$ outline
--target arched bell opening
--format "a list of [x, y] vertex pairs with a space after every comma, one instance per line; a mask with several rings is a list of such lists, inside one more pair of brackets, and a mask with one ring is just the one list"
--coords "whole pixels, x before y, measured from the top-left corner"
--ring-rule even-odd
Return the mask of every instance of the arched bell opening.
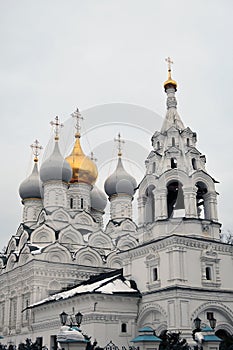
[[177, 168], [177, 160], [174, 156], [172, 159], [171, 157], [171, 168], [173, 169]]
[[168, 218], [184, 217], [185, 215], [184, 195], [183, 193], [182, 184], [178, 181], [172, 181], [168, 183], [167, 188], [167, 208]]
[[146, 190], [145, 194], [146, 198], [145, 209], [145, 222], [147, 223], [151, 223], [155, 221], [155, 201], [153, 191], [155, 188], [155, 186], [153, 185], [149, 185], [149, 186]]
[[206, 196], [208, 192], [207, 186], [202, 182], [201, 183], [200, 181], [196, 183], [197, 191], [196, 198], [197, 212], [198, 218], [203, 219], [209, 219], [209, 211], [208, 204], [206, 198]]

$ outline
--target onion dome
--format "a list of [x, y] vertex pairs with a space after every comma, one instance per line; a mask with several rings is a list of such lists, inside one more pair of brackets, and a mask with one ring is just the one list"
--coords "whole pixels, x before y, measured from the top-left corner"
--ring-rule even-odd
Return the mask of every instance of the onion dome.
[[92, 185], [94, 184], [97, 178], [98, 174], [97, 168], [95, 164], [89, 157], [85, 155], [81, 147], [80, 140], [80, 134], [76, 132], [75, 137], [76, 139], [74, 147], [71, 153], [66, 159], [70, 166], [72, 170], [72, 176], [70, 182], [73, 183], [86, 183]]
[[173, 80], [171, 76], [171, 65], [173, 62], [169, 56], [167, 59], [166, 57], [166, 60], [168, 64], [168, 78], [164, 83], [164, 87], [166, 92], [167, 88], [171, 87], [175, 88], [175, 92], [177, 89], [177, 85], [176, 81]]
[[137, 186], [136, 180], [124, 169], [121, 158], [119, 155], [118, 162], [116, 169], [112, 175], [111, 175], [106, 179], [104, 187], [105, 187], [105, 191], [110, 198], [112, 195], [121, 194], [126, 194], [132, 196], [133, 196], [134, 193]]
[[102, 211], [103, 212], [107, 204], [107, 199], [105, 193], [102, 191], [96, 186], [94, 186], [90, 193], [91, 201], [91, 208], [98, 211]]
[[41, 194], [41, 186], [38, 169], [38, 156], [42, 148], [43, 147], [39, 145], [39, 141], [35, 140], [33, 144], [30, 146], [32, 149], [34, 156], [34, 166], [32, 172], [29, 177], [25, 179], [22, 183], [19, 188], [19, 193], [22, 200], [32, 198], [41, 199], [42, 195]]
[[55, 140], [55, 143], [53, 151], [49, 158], [45, 160], [41, 167], [40, 172], [40, 177], [43, 182], [45, 182], [51, 180], [58, 180], [66, 182], [70, 182], [69, 181], [72, 175], [72, 171], [69, 164], [68, 163], [63, 157], [61, 154], [58, 143], [58, 140]]
[[41, 199], [41, 186], [39, 176], [38, 168], [37, 163], [39, 161], [34, 159], [34, 166], [32, 172], [29, 177], [24, 180], [21, 184], [19, 188], [19, 193], [22, 200], [26, 199], [33, 198]]

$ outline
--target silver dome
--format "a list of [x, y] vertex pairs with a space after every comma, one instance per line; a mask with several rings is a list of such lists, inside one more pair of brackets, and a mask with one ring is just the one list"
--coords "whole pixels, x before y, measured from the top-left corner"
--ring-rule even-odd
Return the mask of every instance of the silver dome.
[[24, 199], [34, 198], [38, 198], [40, 199], [42, 197], [41, 192], [41, 185], [39, 177], [37, 162], [35, 162], [34, 165], [32, 172], [29, 177], [25, 179], [22, 183], [19, 188], [19, 193], [21, 198]]
[[103, 191], [102, 191], [96, 186], [94, 186], [90, 193], [91, 201], [91, 208], [95, 210], [101, 211], [105, 211], [104, 210], [107, 204], [107, 200], [106, 196]]
[[110, 197], [115, 194], [127, 194], [131, 196], [133, 196], [134, 193], [137, 186], [136, 180], [124, 169], [120, 156], [118, 159], [118, 163], [116, 169], [112, 175], [111, 175], [106, 179], [104, 187], [105, 187], [105, 191], [109, 197]]
[[63, 158], [60, 152], [58, 143], [56, 140], [53, 152], [48, 159], [45, 160], [41, 167], [40, 172], [40, 177], [43, 182], [45, 182], [51, 180], [60, 180], [68, 183], [71, 178], [72, 174], [72, 170], [70, 166], [67, 161]]

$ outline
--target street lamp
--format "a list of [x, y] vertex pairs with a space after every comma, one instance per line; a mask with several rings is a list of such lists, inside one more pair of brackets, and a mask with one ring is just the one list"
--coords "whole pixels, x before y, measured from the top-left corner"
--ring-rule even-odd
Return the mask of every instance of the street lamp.
[[[70, 327], [75, 326], [75, 324], [73, 322], [73, 317], [72, 319], [73, 314], [69, 315], [64, 311], [59, 315], [60, 317], [61, 324], [63, 325], [63, 326], [67, 324], [68, 316], [70, 321]], [[81, 312], [79, 312], [74, 315], [77, 325], [78, 329], [80, 326], [82, 321], [83, 315], [82, 316]]]
[[[196, 317], [194, 320], [195, 329], [196, 331], [201, 330], [201, 322], [202, 322], [200, 318]], [[208, 319], [209, 321], [210, 327], [214, 330], [216, 326], [216, 319], [213, 317], [212, 317]]]
[[201, 319], [197, 317], [194, 319], [194, 321], [195, 329], [199, 330], [201, 325]]
[[209, 318], [210, 327], [214, 330], [216, 326], [216, 319], [215, 318], [211, 318], [210, 320]]

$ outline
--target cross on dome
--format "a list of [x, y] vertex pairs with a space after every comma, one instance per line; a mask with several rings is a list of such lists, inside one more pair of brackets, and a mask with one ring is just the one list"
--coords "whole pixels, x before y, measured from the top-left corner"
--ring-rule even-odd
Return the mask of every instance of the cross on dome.
[[38, 156], [40, 153], [40, 151], [44, 148], [38, 143], [40, 142], [36, 139], [33, 144], [30, 145], [30, 146], [32, 149], [32, 151], [35, 157], [34, 158], [34, 162], [37, 162], [38, 160]]
[[168, 79], [171, 79], [171, 64], [175, 63], [170, 59], [172, 58], [168, 57], [166, 58], [165, 59], [165, 60], [168, 64]]
[[117, 147], [118, 149], [118, 156], [121, 157], [122, 155], [122, 146], [125, 142], [122, 138], [121, 140], [121, 135], [122, 134], [118, 133], [118, 137], [113, 139], [115, 140], [114, 141], [118, 143]]
[[62, 128], [64, 126], [61, 122], [60, 124], [59, 118], [57, 115], [55, 118], [55, 121], [51, 121], [50, 123], [54, 130], [55, 136], [55, 140], [58, 141], [59, 139], [59, 128]]
[[78, 108], [77, 107], [76, 111], [75, 111], [70, 115], [74, 118], [76, 118], [76, 123], [75, 127], [77, 131], [76, 130], [76, 135], [74, 136], [79, 137], [81, 136], [80, 133], [81, 128], [80, 124], [80, 120], [81, 120], [85, 119], [82, 117], [80, 112]]
[[168, 79], [165, 81], [164, 86], [166, 92], [167, 88], [173, 86], [171, 87], [175, 88], [175, 92], [177, 88], [177, 84], [176, 81], [173, 80], [171, 76], [171, 64], [173, 64], [173, 62], [170, 57], [166, 57], [168, 58], [165, 58], [166, 63], [167, 61], [168, 67]]

